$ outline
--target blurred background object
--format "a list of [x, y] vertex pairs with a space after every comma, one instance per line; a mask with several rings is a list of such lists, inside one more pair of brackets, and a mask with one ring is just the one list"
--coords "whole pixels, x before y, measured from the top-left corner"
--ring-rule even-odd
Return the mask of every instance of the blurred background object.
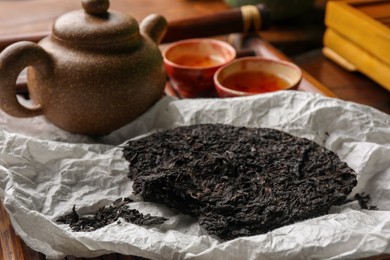
[[386, 0], [345, 0], [343, 1], [329, 1], [326, 7], [326, 15], [325, 17], [326, 31], [324, 35], [324, 42], [323, 54], [347, 70], [358, 71], [364, 74], [388, 90], [390, 90], [390, 22], [390, 1]]
[[261, 3], [265, 4], [269, 9], [271, 14], [271, 18], [276, 21], [290, 18], [298, 16], [303, 14], [312, 8], [315, 0], [224, 0], [229, 6], [234, 7], [239, 7], [245, 5], [253, 5]]

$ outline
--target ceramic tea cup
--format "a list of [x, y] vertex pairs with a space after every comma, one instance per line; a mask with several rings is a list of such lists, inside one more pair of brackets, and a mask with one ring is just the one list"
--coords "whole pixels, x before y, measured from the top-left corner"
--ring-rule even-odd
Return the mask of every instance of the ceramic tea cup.
[[274, 60], [257, 57], [245, 57], [236, 60], [218, 69], [214, 76], [214, 84], [219, 97], [231, 97], [246, 96], [282, 90], [286, 90], [297, 89], [302, 78], [302, 72], [299, 67], [292, 63], [284, 61]]
[[202, 97], [215, 96], [215, 90], [213, 80], [214, 73], [222, 66], [232, 61], [236, 57], [236, 52], [234, 48], [226, 42], [214, 39], [189, 39], [172, 43], [163, 50], [163, 56], [167, 74], [173, 87], [175, 88], [182, 97], [187, 98]]

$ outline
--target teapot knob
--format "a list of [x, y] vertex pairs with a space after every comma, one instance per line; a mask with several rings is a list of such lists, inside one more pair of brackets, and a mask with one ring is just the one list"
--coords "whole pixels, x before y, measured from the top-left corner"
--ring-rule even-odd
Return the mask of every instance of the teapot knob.
[[82, 0], [82, 6], [86, 13], [93, 15], [99, 16], [106, 15], [110, 4], [109, 1], [110, 0]]

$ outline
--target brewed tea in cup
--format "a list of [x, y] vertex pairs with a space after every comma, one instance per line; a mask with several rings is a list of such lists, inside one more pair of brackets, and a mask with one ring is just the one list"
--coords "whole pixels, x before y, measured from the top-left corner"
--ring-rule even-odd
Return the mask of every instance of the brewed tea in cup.
[[167, 73], [170, 79], [170, 82], [174, 88], [178, 91], [179, 95], [185, 98], [203, 97], [216, 96], [213, 80], [214, 73], [222, 66], [232, 61], [236, 55], [235, 49], [230, 45], [223, 41], [212, 39], [189, 39], [173, 43], [166, 48], [163, 52], [164, 61]]
[[222, 67], [215, 73], [214, 78], [215, 87], [219, 97], [228, 97], [245, 96], [258, 94], [282, 90], [286, 90], [297, 89], [302, 77], [302, 73], [298, 66], [292, 63], [283, 61], [267, 59], [258, 57], [244, 57], [236, 60]]

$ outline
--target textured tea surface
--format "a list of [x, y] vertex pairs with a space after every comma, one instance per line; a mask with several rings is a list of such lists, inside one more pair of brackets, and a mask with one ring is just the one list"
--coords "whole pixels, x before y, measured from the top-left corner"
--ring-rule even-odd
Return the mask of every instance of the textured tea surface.
[[141, 139], [130, 141], [124, 149], [125, 158], [130, 162], [129, 176], [134, 182], [133, 186], [135, 193], [141, 194], [145, 201], [157, 202], [180, 210], [184, 213], [197, 218], [201, 226], [211, 235], [216, 235], [224, 240], [245, 236], [260, 234], [288, 224], [326, 214], [331, 206], [343, 203], [357, 182], [355, 172], [338, 158], [336, 154], [307, 139], [295, 137], [286, 133], [272, 129], [236, 127], [216, 124], [187, 126], [157, 133]]
[[100, 208], [97, 213], [93, 216], [82, 217], [77, 213], [75, 205], [71, 212], [59, 217], [56, 222], [63, 224], [68, 224], [73, 231], [93, 231], [100, 228], [115, 222], [119, 221], [120, 218], [128, 222], [139, 225], [143, 226], [156, 225], [161, 224], [168, 219], [161, 217], [157, 217], [149, 215], [150, 214], [145, 215], [134, 209], [130, 209], [126, 204], [133, 201], [127, 198], [124, 199], [120, 198], [111, 205], [104, 207]]

